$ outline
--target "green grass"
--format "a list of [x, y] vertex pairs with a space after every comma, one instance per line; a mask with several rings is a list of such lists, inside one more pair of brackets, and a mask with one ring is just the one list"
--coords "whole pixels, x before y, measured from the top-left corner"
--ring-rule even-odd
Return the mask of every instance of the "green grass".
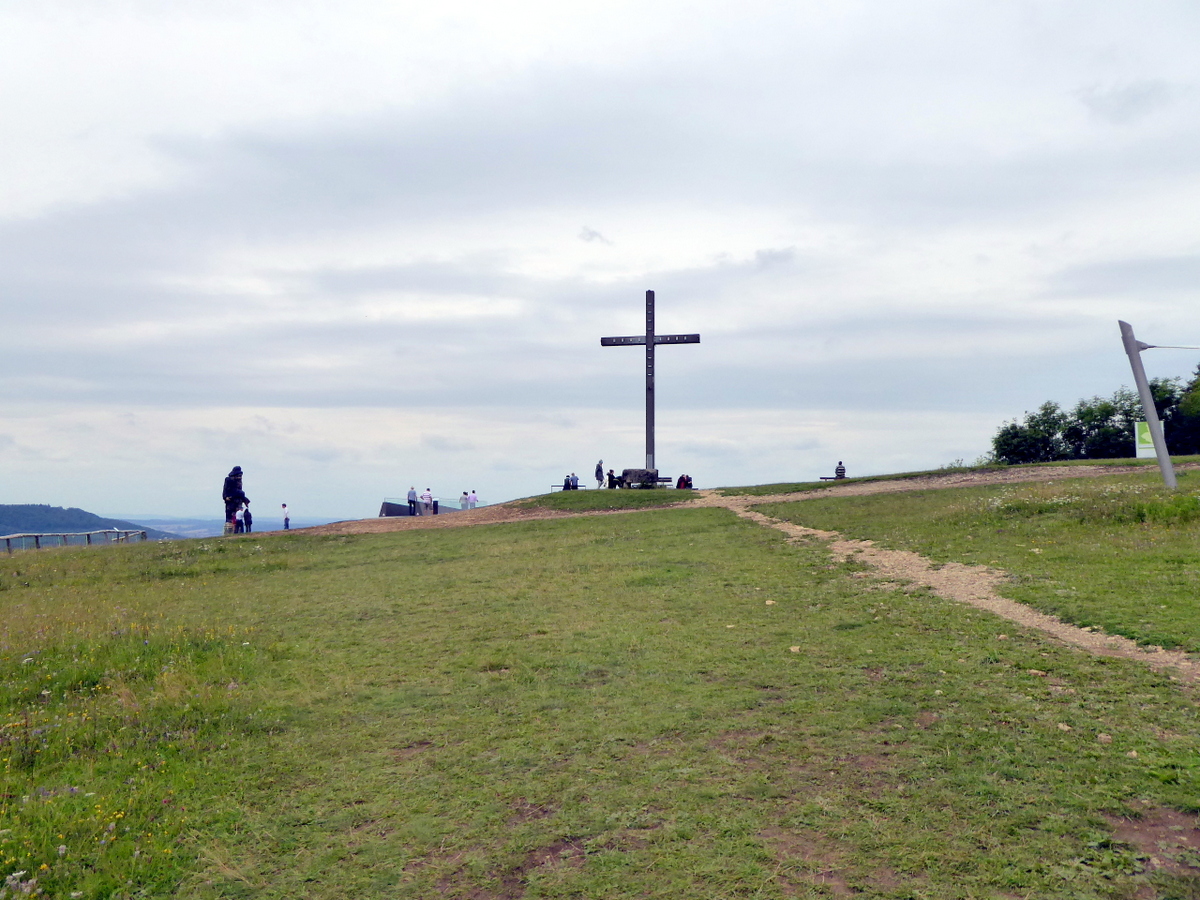
[[692, 492], [660, 487], [656, 489], [632, 489], [561, 491], [537, 496], [513, 503], [520, 508], [541, 508], [574, 512], [637, 509], [671, 506], [686, 502], [695, 496]]
[[902, 480], [918, 477], [966, 472], [986, 472], [1010, 468], [1002, 465], [962, 466], [953, 465], [932, 470], [916, 471], [903, 473], [850, 477], [840, 480], [822, 480], [803, 482], [786, 482], [747, 486], [719, 488], [719, 493], [724, 496], [760, 496], [826, 489], [850, 484]]
[[[1113, 459], [1093, 460], [1068, 460], [1031, 464], [1038, 467], [1057, 466], [1133, 466], [1158, 467], [1157, 458], [1115, 458]], [[1192, 464], [1200, 462], [1200, 455], [1178, 455], [1170, 457], [1175, 465]]]
[[1200, 897], [1192, 879], [1140, 874], [1147, 855], [1113, 840], [1113, 818], [1163, 806], [1195, 812], [1200, 784], [1196, 705], [1175, 683], [1133, 664], [1090, 658], [1023, 633], [998, 643], [996, 619], [923, 593], [879, 588], [849, 565], [833, 565], [823, 545], [799, 546], [722, 510], [700, 509], [352, 537], [286, 535], [22, 555], [0, 562], [0, 657], [4, 658], [5, 765], [0, 786], [0, 877], [22, 870], [49, 896], [599, 898], [818, 897], [1134, 897], [1151, 880], [1165, 897]]
[[992, 565], [1013, 575], [1000, 590], [1004, 595], [1082, 626], [1092, 626], [1146, 643], [1200, 652], [1200, 474], [1179, 472], [1180, 493], [1170, 494], [1156, 472], [1031, 484], [939, 490], [763, 505], [763, 512], [813, 527], [837, 530], [849, 536], [877, 540], [890, 547], [914, 550], [935, 560]]
[[[1002, 470], [1016, 470], [1025, 468], [1094, 466], [1098, 467], [1115, 466], [1134, 466], [1157, 467], [1156, 459], [1142, 459], [1123, 458], [1096, 460], [1066, 460], [1017, 466], [991, 464], [987, 465], [948, 465], [938, 469], [848, 478], [840, 481], [790, 482], [727, 488], [719, 489], [723, 496], [758, 496], [816, 490], [849, 484], [902, 480], [926, 476], [973, 472], [981, 473]], [[1176, 456], [1171, 458], [1176, 465], [1200, 463], [1200, 456]]]

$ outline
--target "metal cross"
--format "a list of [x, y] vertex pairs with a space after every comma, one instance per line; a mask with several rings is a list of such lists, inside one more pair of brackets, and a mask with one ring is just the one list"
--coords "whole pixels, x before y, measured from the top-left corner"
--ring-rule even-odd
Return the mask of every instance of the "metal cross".
[[700, 342], [700, 334], [655, 335], [655, 298], [654, 291], [646, 290], [646, 334], [642, 335], [601, 338], [601, 346], [645, 345], [646, 373], [646, 469], [655, 470], [655, 417], [654, 380], [655, 346], [659, 344], [692, 344]]

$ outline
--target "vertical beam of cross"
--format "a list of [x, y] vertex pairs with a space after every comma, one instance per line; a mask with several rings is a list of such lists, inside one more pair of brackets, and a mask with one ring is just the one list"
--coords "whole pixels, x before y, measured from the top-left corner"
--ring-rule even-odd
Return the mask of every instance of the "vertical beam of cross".
[[654, 370], [655, 358], [655, 298], [653, 290], [646, 290], [646, 327], [645, 340], [646, 386], [645, 435], [646, 469], [655, 471], [655, 374]]
[[655, 295], [653, 290], [646, 290], [646, 330], [644, 335], [612, 337], [601, 337], [601, 346], [612, 346], [645, 345], [646, 395], [646, 470], [656, 470], [655, 459], [655, 347], [659, 344], [700, 343], [700, 334], [683, 334], [657, 335], [655, 331]]

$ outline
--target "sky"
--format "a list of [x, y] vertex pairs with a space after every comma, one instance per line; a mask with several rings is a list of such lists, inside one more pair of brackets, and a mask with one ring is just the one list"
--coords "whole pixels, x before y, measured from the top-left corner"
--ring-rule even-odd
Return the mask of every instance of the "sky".
[[[472, 488], [488, 503], [546, 491], [567, 473], [640, 466], [644, 457], [642, 350], [600, 347], [599, 337], [642, 332], [645, 290], [656, 290], [658, 332], [700, 332], [702, 342], [657, 352], [657, 462], [664, 475], [691, 474], [697, 487], [816, 479], [844, 460], [850, 475], [925, 469], [982, 456], [999, 426], [1050, 399], [1067, 404], [1132, 383], [1116, 322], [1124, 318], [1147, 343], [1200, 344], [1200, 53], [1200, 7], [1188, 2], [804, 2], [430, 2], [0, 1], [0, 313], [4, 326], [0, 416], [0, 502], [77, 506], [105, 515], [218, 516], [223, 475], [239, 464], [259, 518], [285, 501], [296, 516], [363, 517], [413, 485], [449, 500]], [[1150, 376], [1191, 376], [1200, 352], [1157, 350], [1143, 354]]]

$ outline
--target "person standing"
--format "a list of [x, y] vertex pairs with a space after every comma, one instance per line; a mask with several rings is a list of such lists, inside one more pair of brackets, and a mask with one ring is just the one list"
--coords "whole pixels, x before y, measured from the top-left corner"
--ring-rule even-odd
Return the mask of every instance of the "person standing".
[[464, 491], [460, 498], [460, 510], [467, 510], [469, 507], [469, 496], [467, 491]]
[[601, 490], [604, 486], [605, 477], [603, 467], [603, 461], [602, 459], [597, 462], [594, 475], [597, 482], [597, 488]]
[[242, 484], [243, 471], [240, 466], [235, 466], [225, 479], [222, 491], [222, 496], [225, 506], [225, 517], [227, 524], [234, 524], [237, 512], [243, 503], [248, 503], [249, 499], [244, 492]]
[[283, 526], [284, 530], [290, 530], [290, 520], [288, 507], [286, 503], [282, 503]]
[[417, 506], [418, 500], [418, 495], [415, 490], [415, 486], [411, 486], [407, 496], [407, 500], [409, 508], [409, 515], [414, 516], [418, 515], [418, 510]]
[[250, 509], [249, 502], [247, 502], [244, 508], [243, 515], [244, 533], [251, 534], [253, 518]]
[[244, 533], [244, 526], [243, 509], [240, 503], [234, 514], [234, 533], [239, 534]]
[[477, 505], [478, 501], [478, 497], [475, 489], [472, 489], [469, 495], [468, 500], [469, 504], [468, 509], [475, 509]]
[[423, 515], [432, 515], [433, 511], [433, 496], [429, 487], [428, 487], [421, 493], [420, 498], [422, 503]]

